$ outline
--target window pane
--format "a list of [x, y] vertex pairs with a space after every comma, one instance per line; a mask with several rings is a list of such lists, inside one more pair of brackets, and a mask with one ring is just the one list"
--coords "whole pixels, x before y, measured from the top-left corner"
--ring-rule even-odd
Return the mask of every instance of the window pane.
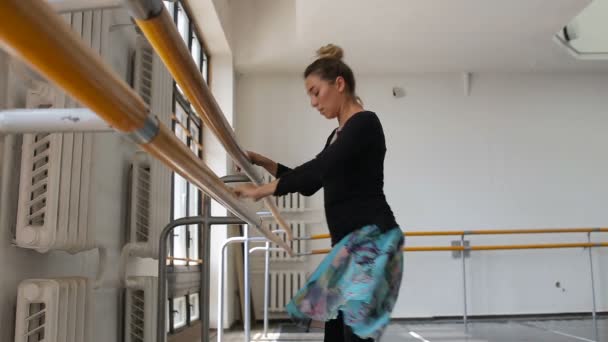
[[179, 121], [183, 124], [185, 125], [187, 121], [188, 115], [186, 111], [178, 101], [176, 104], [176, 116], [178, 120]]
[[190, 126], [190, 130], [193, 141], [197, 143], [191, 143], [191, 149], [198, 157], [200, 148], [198, 143], [200, 143], [199, 138], [199, 130], [195, 123], [191, 122]]
[[[186, 232], [187, 230], [185, 226], [176, 227], [173, 231], [174, 251], [174, 258], [187, 259], [187, 254], [186, 243], [187, 245]], [[185, 265], [188, 263], [184, 260], [174, 260], [173, 263], [175, 265]]]
[[[167, 244], [166, 249], [168, 252], [168, 256], [174, 257], [174, 256], [171, 249], [171, 245], [172, 241], [171, 239], [168, 239], [166, 240]], [[167, 258], [166, 263], [166, 265], [171, 265], [172, 263], [171, 259]]]
[[174, 2], [170, 1], [163, 1], [165, 6], [173, 19], [174, 16]]
[[[192, 259], [199, 259], [199, 225], [192, 225], [188, 227], [190, 235], [188, 250], [188, 257]], [[190, 183], [189, 210], [189, 216], [195, 216], [199, 215], [199, 191], [197, 187], [191, 184]], [[192, 261], [188, 264], [193, 265], [197, 265], [196, 261]]]
[[185, 126], [187, 125], [187, 121], [188, 115], [179, 102], [177, 102], [175, 108], [176, 106], [176, 113], [175, 113], [178, 122], [176, 124], [175, 133], [178, 138], [185, 143], [189, 142], [188, 141], [187, 135], [188, 135], [186, 131], [181, 125]]
[[203, 77], [208, 84], [208, 57], [204, 52], [203, 57], [203, 62], [202, 71]]
[[177, 26], [181, 36], [186, 44], [187, 45], [188, 45], [189, 35], [189, 20], [185, 11], [180, 3], [177, 4], [178, 11]]
[[193, 33], [192, 41], [191, 54], [199, 70], [200, 70], [201, 64], [201, 55], [200, 57], [201, 51], [201, 46], [199, 41], [195, 34]]
[[[188, 45], [189, 37], [189, 20], [185, 11], [180, 3], [177, 3], [177, 27], [180, 34], [186, 45]], [[176, 84], [177, 89], [183, 94], [183, 91], [180, 86]]]
[[189, 295], [190, 313], [190, 318], [191, 322], [199, 319], [199, 315], [200, 311], [199, 306], [199, 295], [198, 293], [194, 293]]
[[174, 298], [173, 302], [174, 308], [173, 316], [174, 322], [174, 329], [178, 329], [186, 325], [187, 321], [186, 297], [177, 297], [179, 298]]
[[191, 216], [197, 216], [199, 213], [199, 199], [198, 197], [199, 191], [197, 187], [191, 184], [189, 184], [190, 189], [189, 196], [189, 210], [188, 215]]
[[179, 121], [178, 121], [175, 126], [175, 134], [182, 142], [187, 143], [187, 136], [186, 132], [179, 123]]
[[170, 331], [170, 310], [171, 304], [170, 306], [171, 301], [168, 299], [166, 303], [166, 330], [167, 332]]
[[[199, 225], [192, 225], [188, 227], [190, 235], [188, 254], [189, 259], [199, 259]], [[197, 265], [197, 261], [191, 261], [190, 260], [189, 265]]]
[[186, 180], [178, 174], [174, 173], [174, 196], [173, 200], [174, 206], [173, 215], [173, 219], [181, 218], [187, 216], [187, 203], [186, 205], [187, 188], [188, 184]]
[[[174, 172], [174, 183], [173, 218], [176, 219], [187, 216], [187, 212], [188, 208], [186, 204], [188, 183], [185, 179]], [[172, 256], [176, 258], [187, 258], [186, 239], [186, 227], [181, 226], [175, 228], [173, 231], [173, 244], [174, 248]], [[184, 265], [187, 263], [182, 260], [174, 260], [173, 265]]]

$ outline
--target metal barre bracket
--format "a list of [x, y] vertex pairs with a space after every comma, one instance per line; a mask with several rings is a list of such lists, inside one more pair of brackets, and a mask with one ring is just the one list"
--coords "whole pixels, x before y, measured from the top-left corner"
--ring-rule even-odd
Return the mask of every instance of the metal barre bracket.
[[149, 113], [146, 117], [145, 121], [143, 126], [133, 131], [124, 134], [128, 137], [128, 138], [138, 145], [150, 143], [159, 133], [160, 129], [160, 122], [157, 116]]
[[164, 6], [161, 0], [123, 0], [130, 13], [133, 17], [139, 20], [147, 20], [158, 16], [162, 11]]

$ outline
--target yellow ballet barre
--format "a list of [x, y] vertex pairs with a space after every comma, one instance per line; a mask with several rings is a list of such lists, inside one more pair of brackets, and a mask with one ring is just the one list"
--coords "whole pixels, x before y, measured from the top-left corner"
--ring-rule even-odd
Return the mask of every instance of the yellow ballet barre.
[[[160, 0], [130, 0], [126, 1], [137, 24], [162, 60], [195, 109], [196, 113], [215, 135], [235, 162], [255, 184], [259, 185], [263, 182], [258, 177], [253, 166], [248, 159], [244, 151], [238, 144], [233, 130], [212, 94], [191, 55], [187, 46], [174, 23], [173, 19]], [[279, 211], [269, 196], [263, 200], [266, 206], [282, 229], [286, 232], [289, 240], [293, 240], [293, 234], [290, 227], [280, 215]]]
[[146, 151], [205, 192], [247, 223], [255, 227], [267, 238], [286, 250], [292, 256], [293, 252], [287, 243], [262, 225], [262, 221], [255, 211], [249, 209], [240, 202], [223, 182], [175, 136], [171, 130], [158, 121], [143, 101], [125, 82], [118, 78], [104, 62], [76, 36], [46, 1], [34, 0], [1, 0], [0, 5], [0, 43], [12, 54], [19, 56], [31, 66], [61, 87], [81, 103], [88, 107], [116, 130], [126, 134]]
[[[417, 236], [449, 236], [472, 235], [497, 235], [520, 234], [536, 234], [559, 233], [583, 233], [604, 232], [608, 232], [608, 228], [557, 228], [553, 229], [519, 229], [479, 230], [472, 230], [464, 231], [466, 230], [452, 231], [428, 231], [404, 232], [403, 235], [408, 237]], [[308, 238], [300, 238], [303, 240], [318, 240], [331, 238], [329, 234], [321, 234], [317, 235], [314, 235]]]
[[[575, 248], [585, 248], [608, 247], [608, 243], [601, 242], [603, 243], [573, 243], [551, 244], [538, 244], [516, 245], [486, 245], [465, 247], [459, 246], [426, 246], [406, 247], [402, 248], [404, 252], [420, 252], [443, 251], [460, 251], [505, 250], [539, 249], [552, 249]], [[316, 255], [329, 253], [330, 249], [317, 249], [307, 253], [299, 254], [302, 255]]]

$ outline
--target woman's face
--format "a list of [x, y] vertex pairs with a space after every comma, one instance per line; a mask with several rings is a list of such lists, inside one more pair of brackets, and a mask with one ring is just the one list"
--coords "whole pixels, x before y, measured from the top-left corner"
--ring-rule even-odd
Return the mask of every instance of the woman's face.
[[305, 78], [305, 84], [308, 96], [310, 96], [311, 106], [318, 110], [322, 115], [328, 119], [333, 119], [337, 117], [345, 101], [345, 83], [343, 77], [339, 77], [333, 82], [331, 82], [321, 79], [318, 75], [312, 74]]

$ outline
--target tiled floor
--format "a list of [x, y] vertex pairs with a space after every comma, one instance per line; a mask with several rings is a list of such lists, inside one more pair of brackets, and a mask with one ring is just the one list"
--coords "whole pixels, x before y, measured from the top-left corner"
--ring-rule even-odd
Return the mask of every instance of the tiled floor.
[[[569, 342], [586, 341], [608, 342], [608, 318], [598, 319], [598, 339], [595, 340], [592, 321], [584, 319], [528, 320], [481, 321], [470, 323], [466, 332], [462, 323], [424, 323], [394, 322], [388, 328], [381, 342], [517, 342]], [[267, 337], [262, 336], [262, 331], [256, 327], [251, 336], [252, 341], [323, 341], [323, 333], [319, 330], [314, 330], [308, 333], [302, 332], [287, 324], [283, 324], [273, 327]], [[224, 341], [229, 342], [244, 341], [242, 330], [226, 332]]]

